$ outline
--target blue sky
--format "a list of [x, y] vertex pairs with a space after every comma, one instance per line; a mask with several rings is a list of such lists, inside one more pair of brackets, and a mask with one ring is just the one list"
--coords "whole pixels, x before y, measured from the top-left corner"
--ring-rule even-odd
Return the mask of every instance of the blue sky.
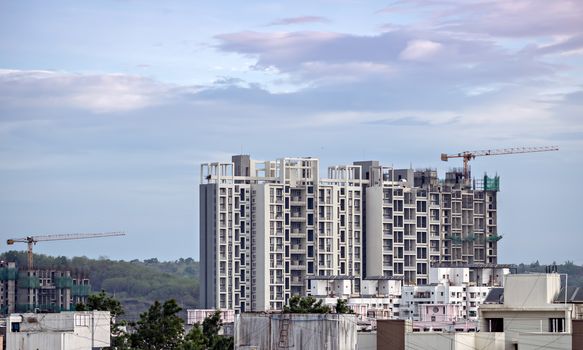
[[499, 230], [504, 237], [500, 244], [500, 262], [583, 262], [583, 233], [578, 218], [583, 190], [578, 181], [583, 170], [583, 9], [582, 1], [510, 0], [457, 1], [453, 0], [371, 1], [364, 3], [350, 0], [210, 2], [113, 0], [107, 1], [0, 1], [0, 223], [3, 239], [38, 234], [127, 230], [128, 237], [39, 243], [35, 248], [38, 253], [123, 259], [198, 257], [198, 175], [200, 162], [229, 160], [230, 153], [250, 153], [255, 159], [273, 159], [285, 156], [316, 156], [323, 167], [372, 158], [396, 167], [434, 167], [442, 173], [461, 162], [440, 163], [439, 154], [502, 147], [559, 145], [559, 152], [478, 158], [471, 164], [475, 176], [486, 172], [501, 175]]

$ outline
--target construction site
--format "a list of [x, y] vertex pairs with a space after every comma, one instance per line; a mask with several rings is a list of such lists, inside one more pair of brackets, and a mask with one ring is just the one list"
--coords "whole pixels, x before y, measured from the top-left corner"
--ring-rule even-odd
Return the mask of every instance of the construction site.
[[126, 235], [122, 232], [110, 232], [106, 233], [85, 233], [50, 235], [37, 235], [11, 239], [7, 239], [7, 245], [13, 245], [17, 243], [27, 243], [27, 266], [19, 266], [13, 261], [0, 261], [0, 315], [6, 316], [12, 313], [23, 313], [27, 312], [42, 313], [52, 313], [64, 311], [74, 311], [77, 304], [86, 304], [88, 297], [92, 291], [90, 281], [86, 274], [76, 271], [62, 270], [54, 268], [35, 268], [34, 262], [33, 247], [39, 242], [83, 239], [118, 236]]

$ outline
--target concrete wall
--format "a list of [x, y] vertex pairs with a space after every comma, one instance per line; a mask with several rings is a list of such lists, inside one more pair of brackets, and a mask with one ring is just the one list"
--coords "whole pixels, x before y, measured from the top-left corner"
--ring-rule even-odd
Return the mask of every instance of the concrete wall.
[[242, 349], [246, 347], [256, 347], [260, 349], [275, 349], [279, 347], [289, 349], [303, 349], [307, 350], [314, 349], [349, 350], [355, 349], [357, 345], [357, 338], [356, 317], [352, 315], [322, 314], [248, 314], [244, 313], [237, 315], [235, 325], [235, 349]]
[[538, 334], [535, 333], [531, 334], [519, 334], [518, 339], [518, 348], [521, 350], [553, 349], [572, 350], [570, 349], [578, 350], [572, 347], [572, 343], [571, 334], [564, 333], [548, 334], [550, 333], [542, 334]]
[[406, 333], [406, 349], [444, 349], [467, 350], [476, 350], [475, 341], [475, 333], [454, 333], [426, 332], [428, 333], [420, 332]]
[[[28, 313], [11, 315], [7, 327], [7, 334], [6, 341], [7, 349], [20, 350], [56, 350], [102, 348], [110, 346], [110, 316], [109, 312], [94, 311], [96, 312], [67, 312], [48, 314], [40, 314]], [[20, 331], [15, 333], [11, 331], [13, 323], [19, 323]]]
[[382, 214], [383, 191], [383, 187], [368, 187], [366, 190], [366, 252], [367, 276], [379, 276], [383, 275], [382, 262], [383, 260], [382, 255], [383, 243], [382, 239], [383, 235], [382, 224], [383, 212]]
[[376, 350], [377, 348], [377, 333], [375, 332], [360, 332], [358, 333], [357, 334], [357, 345], [356, 349], [359, 350]]
[[504, 349], [505, 339], [505, 333], [500, 332], [494, 333], [484, 332], [475, 333], [475, 345], [476, 349], [485, 350], [499, 350]]
[[560, 274], [513, 274], [505, 276], [504, 305], [507, 307], [535, 307], [552, 303], [554, 298], [560, 290]]
[[270, 263], [269, 254], [269, 203], [269, 184], [261, 184], [256, 186], [256, 218], [255, 259], [256, 265], [255, 276], [256, 280], [255, 287], [255, 306], [254, 310], [261, 311], [270, 310], [269, 272], [270, 273], [269, 267]]
[[199, 210], [200, 214], [199, 227], [199, 234], [200, 278], [201, 282], [200, 295], [200, 305], [204, 308], [215, 308], [218, 306], [216, 300], [216, 265], [217, 261], [215, 240], [216, 206], [216, 201], [217, 185], [213, 184], [201, 184], [199, 187]]

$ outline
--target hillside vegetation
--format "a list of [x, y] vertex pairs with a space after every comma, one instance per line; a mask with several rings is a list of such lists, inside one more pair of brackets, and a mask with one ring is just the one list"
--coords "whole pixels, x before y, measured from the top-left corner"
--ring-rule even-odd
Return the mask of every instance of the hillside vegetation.
[[[68, 258], [63, 256], [57, 257], [35, 254], [34, 263], [36, 268], [55, 268], [69, 270], [74, 274], [89, 277], [94, 293], [103, 290], [112, 295], [121, 302], [126, 312], [126, 318], [130, 320], [137, 320], [140, 313], [146, 311], [155, 300], [163, 301], [174, 298], [182, 309], [196, 308], [198, 300], [198, 263], [191, 258], [178, 260], [170, 262], [159, 262], [156, 258], [143, 260], [121, 261], [110, 260], [106, 258], [92, 259], [85, 257]], [[7, 261], [16, 261], [20, 267], [26, 266], [26, 252], [9, 251], [0, 255], [0, 259]]]

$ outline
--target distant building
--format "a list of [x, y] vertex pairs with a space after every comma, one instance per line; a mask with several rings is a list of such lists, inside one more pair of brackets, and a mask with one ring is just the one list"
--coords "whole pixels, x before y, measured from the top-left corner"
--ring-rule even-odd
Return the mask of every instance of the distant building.
[[41, 314], [31, 313], [11, 314], [8, 319], [6, 338], [7, 349], [18, 350], [32, 350], [36, 349], [49, 350], [76, 349], [100, 349], [110, 346], [110, 313], [106, 311], [85, 311], [83, 312], [66, 312]]
[[318, 159], [310, 157], [284, 158], [273, 161], [256, 161], [245, 155], [235, 155], [230, 162], [201, 164], [200, 211], [201, 303], [204, 308], [233, 309], [237, 312], [281, 310], [291, 295], [307, 295], [309, 278], [324, 276], [350, 276], [351, 289], [358, 294], [369, 276], [402, 277], [406, 284], [428, 285], [430, 265], [438, 263], [496, 264], [498, 236], [497, 223], [497, 203], [498, 179], [485, 176], [470, 186], [462, 180], [461, 171], [449, 171], [443, 179], [439, 179], [435, 170], [395, 169], [380, 165], [378, 161], [364, 161], [329, 167], [327, 176], [321, 176]]
[[[205, 319], [210, 316], [214, 314], [217, 310], [213, 309], [187, 309], [187, 321], [185, 327], [185, 333], [187, 333], [197, 324], [202, 325]], [[224, 309], [220, 311], [220, 319], [222, 323], [222, 326], [218, 333], [218, 334], [222, 335], [233, 336], [234, 328], [235, 314], [234, 310], [230, 309]]]
[[[399, 318], [426, 322], [419, 327], [427, 328], [435, 326], [426, 323], [443, 319], [448, 319], [451, 324], [459, 323], [465, 320], [478, 321], [478, 308], [484, 301], [487, 295], [493, 287], [499, 287], [503, 286], [504, 277], [510, 272], [509, 265], [482, 264], [442, 266], [430, 268], [430, 284], [421, 286], [403, 286], [402, 291]], [[441, 320], [442, 328], [447, 327]], [[468, 326], [475, 329], [477, 324]], [[427, 305], [436, 305], [428, 309]], [[446, 311], [447, 315], [441, 313]]]
[[[187, 325], [202, 324], [205, 319], [210, 316], [214, 314], [217, 310], [213, 309], [187, 309]], [[230, 309], [225, 309], [223, 310], [219, 310], [221, 314], [221, 321], [224, 323], [233, 323], [235, 315], [234, 310]]]
[[16, 312], [57, 312], [74, 310], [76, 303], [86, 303], [91, 290], [89, 279], [72, 275], [70, 271], [50, 269], [20, 270], [14, 262], [0, 262], [0, 315], [6, 315]]

